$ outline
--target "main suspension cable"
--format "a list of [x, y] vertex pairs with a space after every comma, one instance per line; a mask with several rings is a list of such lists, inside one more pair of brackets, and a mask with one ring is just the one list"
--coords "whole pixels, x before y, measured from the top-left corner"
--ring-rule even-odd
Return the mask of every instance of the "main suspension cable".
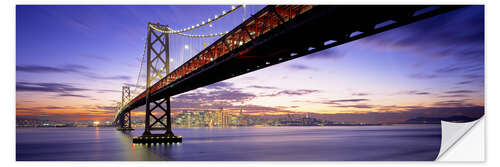
[[139, 92], [140, 92], [139, 88], [143, 87], [139, 85], [139, 83], [141, 76], [144, 60], [145, 54], [146, 56], [147, 44], [147, 40], [145, 40], [143, 53], [142, 56], [141, 60], [140, 65], [139, 71], [137, 79], [134, 90], [132, 93], [133, 94], [135, 94], [134, 97], [131, 97], [132, 100], [138, 93]]
[[[183, 32], [185, 32], [197, 29], [206, 25], [211, 25], [209, 24], [233, 12], [241, 7], [246, 7], [243, 5], [239, 5], [235, 6], [231, 6], [233, 7], [228, 11], [223, 10], [221, 16], [215, 15], [213, 19], [208, 17], [207, 21], [203, 21], [199, 24], [194, 25], [189, 27], [178, 30], [171, 29], [171, 28], [163, 25], [157, 24], [150, 24], [150, 26], [149, 27], [157, 31], [164, 33], [171, 34], [175, 34], [181, 36], [195, 38], [209, 38], [221, 36], [225, 35], [229, 32], [228, 31], [219, 33], [199, 35], [197, 34], [187, 34]], [[140, 85], [140, 82], [144, 60], [147, 48], [147, 41], [146, 39], [144, 46], [144, 52], [143, 52], [140, 64], [140, 68], [136, 83], [135, 83], [134, 87], [135, 87], [133, 91], [132, 90], [131, 95], [130, 99], [128, 99], [127, 103], [135, 97], [143, 88], [144, 87]], [[122, 108], [124, 105], [126, 104], [122, 104]], [[169, 61], [171, 60], [166, 60]]]
[[243, 6], [244, 5], [239, 5], [237, 6], [232, 6], [231, 11], [230, 9], [227, 13], [224, 9], [222, 12], [222, 15], [218, 16], [219, 15], [215, 15], [213, 19], [209, 18], [208, 18], [206, 22], [204, 21], [203, 21], [199, 24], [194, 25], [183, 29], [177, 30], [172, 29], [168, 27], [165, 29], [154, 26], [158, 26], [160, 24], [151, 24], [153, 25], [152, 28], [156, 30], [164, 33], [175, 34], [181, 33], [193, 30], [209, 24], [233, 12]]
[[165, 26], [165, 28], [156, 27], [156, 25], [152, 24], [150, 27], [155, 30], [161, 32], [161, 33], [174, 34], [187, 37], [200, 38], [209, 38], [213, 37], [222, 36], [228, 33], [228, 31], [224, 32], [217, 33], [213, 34], [200, 35], [188, 34], [178, 32], [176, 33], [171, 33], [170, 28]]
[[200, 38], [209, 38], [213, 37], [222, 36], [228, 33], [228, 31], [224, 32], [212, 34], [198, 35], [189, 34], [179, 33], [175, 34], [178, 35], [179, 35], [187, 37]]

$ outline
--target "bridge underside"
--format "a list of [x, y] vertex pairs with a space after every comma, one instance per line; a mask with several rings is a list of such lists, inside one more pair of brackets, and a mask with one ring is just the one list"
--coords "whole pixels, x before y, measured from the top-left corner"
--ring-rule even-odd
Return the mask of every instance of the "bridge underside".
[[[149, 101], [156, 101], [224, 80], [264, 68], [329, 48], [395, 28], [456, 9], [462, 6], [449, 6], [451, 5], [439, 6], [437, 9], [426, 11], [428, 6], [400, 6], [394, 5], [386, 6], [378, 5], [370, 6], [348, 5], [329, 6], [325, 5], [318, 5], [287, 22], [282, 24], [271, 30], [261, 35], [207, 64], [187, 74], [164, 87], [152, 92], [149, 97]], [[130, 104], [121, 111], [119, 115], [146, 104], [146, 98], [141, 98]], [[267, 10], [275, 6], [268, 6], [262, 10]]]
[[[316, 52], [362, 38], [398, 27], [453, 10], [461, 6], [442, 5], [437, 9], [417, 15], [413, 15], [417, 11], [425, 8], [429, 6], [399, 6], [395, 5], [387, 6], [359, 6], [341, 5], [339, 6], [318, 6], [288, 22], [258, 37], [238, 48], [202, 67], [190, 73], [168, 85], [152, 93], [150, 97], [153, 100], [159, 100], [166, 96], [172, 96], [234, 77]], [[145, 104], [145, 99], [143, 98], [125, 108], [124, 111], [134, 109]], [[391, 21], [391, 24], [375, 28], [377, 24], [388, 22]], [[357, 32], [355, 36], [350, 36], [355, 32]]]

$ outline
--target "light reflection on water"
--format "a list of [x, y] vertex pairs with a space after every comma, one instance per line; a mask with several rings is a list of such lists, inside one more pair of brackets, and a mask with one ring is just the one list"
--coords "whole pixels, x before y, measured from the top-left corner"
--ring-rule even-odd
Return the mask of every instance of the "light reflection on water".
[[406, 125], [402, 126], [329, 127], [270, 127], [212, 128], [174, 128], [175, 135], [183, 136], [183, 143], [173, 144], [156, 144], [150, 145], [132, 144], [131, 136], [140, 136], [144, 130], [139, 128], [131, 132], [121, 132], [109, 127], [89, 128], [16, 128], [16, 160], [60, 160], [64, 161], [87, 160], [97, 160], [101, 161], [116, 160], [182, 160], [186, 161], [193, 160], [434, 160], [439, 151], [441, 136], [440, 125]]

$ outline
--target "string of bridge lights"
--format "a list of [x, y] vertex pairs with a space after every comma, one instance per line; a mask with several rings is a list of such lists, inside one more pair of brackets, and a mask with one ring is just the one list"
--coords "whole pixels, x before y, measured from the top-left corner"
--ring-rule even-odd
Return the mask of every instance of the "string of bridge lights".
[[[177, 30], [175, 30], [167, 26], [162, 25], [158, 24], [151, 24], [150, 27], [151, 28], [155, 30], [163, 33], [174, 34], [183, 36], [187, 37], [200, 38], [209, 38], [226, 35], [229, 31], [211, 34], [201, 35], [186, 34], [185, 32], [200, 28], [200, 27], [208, 25], [212, 27], [211, 23], [229, 14], [242, 7], [246, 9], [246, 5], [239, 5], [235, 6], [233, 5], [230, 10], [226, 12], [227, 11], [223, 10], [221, 15], [215, 15], [212, 20], [212, 18], [208, 18], [206, 22], [202, 20], [201, 24], [197, 24], [183, 29]], [[139, 81], [138, 79], [136, 86], [136, 89], [134, 89], [133, 93], [137, 93]], [[141, 63], [141, 71], [142, 69], [142, 63], [144, 59], [144, 53], [143, 56]], [[189, 45], [185, 45], [184, 47], [185, 49], [189, 49]], [[162, 72], [164, 69], [162, 68], [158, 71]], [[174, 61], [170, 58], [170, 62]], [[139, 74], [140, 76], [140, 71]]]
[[[182, 33], [179, 32], [175, 33], [171, 33], [167, 30], [164, 30], [164, 29], [153, 26], [150, 27], [155, 30], [163, 33], [167, 33], [179, 35], [187, 37], [204, 38], [209, 38], [213, 37], [222, 36], [228, 33], [228, 31], [224, 32], [210, 34], [202, 35], [198, 35]], [[167, 29], [171, 29], [169, 28], [167, 27]]]
[[213, 34], [200, 35], [196, 35], [181, 33], [177, 33], [177, 35], [179, 35], [187, 37], [202, 38], [209, 38], [213, 37], [222, 36], [228, 33], [228, 31], [224, 32]]
[[[223, 10], [221, 15], [216, 15], [212, 18], [208, 18], [207, 21], [203, 21], [199, 24], [194, 25], [189, 27], [178, 30], [171, 29], [170, 27], [165, 26], [158, 24], [151, 24], [150, 27], [155, 30], [164, 33], [182, 35], [180, 36], [199, 38], [208, 38], [226, 35], [229, 31], [211, 34], [201, 35], [186, 34], [185, 32], [189, 31], [208, 25], [213, 26], [209, 23], [211, 23], [229, 14], [242, 7], [247, 7], [244, 5], [238, 5], [236, 6], [232, 6], [230, 10], [226, 12], [227, 11]], [[142, 70], [146, 48], [146, 43], [145, 45], [144, 52], [142, 56], [137, 82], [136, 82], [134, 90], [131, 91], [131, 97], [125, 101], [125, 104], [122, 104], [118, 106], [119, 110], [122, 108], [139, 94], [143, 87], [139, 85], [139, 81]], [[189, 45], [184, 45], [185, 49], [189, 49]], [[164, 69], [163, 66], [160, 70], [161, 73]], [[174, 61], [170, 58], [170, 62]]]
[[215, 15], [213, 19], [212, 18], [208, 18], [206, 22], [204, 21], [203, 21], [199, 24], [194, 25], [183, 29], [177, 30], [172, 29], [169, 27], [156, 27], [160, 25], [151, 24], [151, 28], [157, 31], [164, 33], [175, 34], [187, 37], [204, 38], [209, 38], [213, 37], [222, 36], [228, 33], [228, 31], [224, 32], [216, 33], [213, 34], [201, 35], [185, 34], [184, 32], [190, 31], [199, 28], [203, 26], [208, 25], [213, 22], [233, 12], [241, 7], [245, 7], [245, 5], [239, 5], [237, 6], [232, 6], [230, 10], [226, 12], [225, 10], [222, 11], [222, 15]]

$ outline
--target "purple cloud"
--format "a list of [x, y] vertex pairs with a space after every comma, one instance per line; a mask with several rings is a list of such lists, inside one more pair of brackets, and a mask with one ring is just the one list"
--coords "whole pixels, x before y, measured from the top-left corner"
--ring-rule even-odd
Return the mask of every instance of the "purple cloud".
[[101, 76], [94, 73], [86, 72], [90, 69], [87, 67], [82, 65], [70, 64], [68, 65], [64, 65], [60, 67], [43, 66], [37, 65], [20, 65], [16, 66], [16, 70], [19, 72], [35, 73], [39, 74], [40, 73], [74, 73], [90, 78], [94, 79], [109, 80], [125, 80], [127, 81], [131, 79], [131, 77], [123, 75], [109, 76]]

